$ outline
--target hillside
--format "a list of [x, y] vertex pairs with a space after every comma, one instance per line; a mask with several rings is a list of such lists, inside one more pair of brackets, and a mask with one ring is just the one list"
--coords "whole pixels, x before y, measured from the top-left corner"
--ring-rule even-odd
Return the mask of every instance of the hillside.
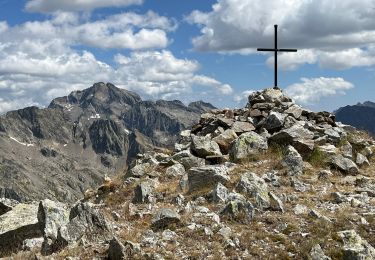
[[336, 122], [334, 115], [327, 112], [313, 112], [298, 106], [278, 89], [267, 89], [250, 95], [247, 107], [240, 109], [214, 109], [201, 115], [199, 122], [189, 130], [181, 131], [179, 140], [173, 150], [161, 152], [150, 151], [139, 155], [130, 169], [113, 179], [107, 178], [99, 189], [86, 192], [84, 197], [72, 206], [47, 200], [25, 204], [18, 204], [13, 201], [2, 201], [3, 212], [0, 218], [0, 242], [2, 256], [12, 255], [13, 259], [72, 259], [320, 259], [374, 259], [375, 190], [374, 159], [375, 142], [371, 137], [349, 126]]
[[338, 109], [335, 113], [337, 120], [343, 122], [344, 124], [348, 124], [360, 129], [367, 131], [374, 136], [375, 134], [375, 120], [373, 120], [375, 117], [375, 103], [368, 101], [362, 104], [358, 103], [357, 105], [347, 106]]
[[15, 111], [11, 111], [0, 117], [0, 197], [21, 201], [36, 200], [48, 198], [65, 202], [73, 202], [82, 197], [85, 190], [96, 187], [102, 182], [106, 174], [111, 176], [126, 169], [139, 152], [156, 148], [173, 146], [180, 131], [189, 127], [198, 121], [200, 114], [211, 107], [206, 104], [194, 103], [192, 107], [186, 106], [179, 101], [144, 101], [135, 93], [117, 87], [112, 84], [96, 83], [90, 88], [80, 91], [74, 91], [70, 95], [54, 99], [47, 108], [29, 107]]

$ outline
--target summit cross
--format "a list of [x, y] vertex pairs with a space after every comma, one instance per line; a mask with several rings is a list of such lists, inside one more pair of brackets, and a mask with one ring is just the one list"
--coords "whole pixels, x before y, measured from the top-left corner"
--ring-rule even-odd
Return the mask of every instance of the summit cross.
[[275, 58], [274, 65], [274, 84], [276, 88], [277, 86], [277, 53], [280, 52], [297, 52], [297, 49], [278, 49], [277, 44], [277, 31], [278, 25], [274, 25], [275, 34], [274, 45], [275, 43], [274, 49], [266, 48], [257, 48], [257, 51], [270, 51], [274, 52], [274, 60]]

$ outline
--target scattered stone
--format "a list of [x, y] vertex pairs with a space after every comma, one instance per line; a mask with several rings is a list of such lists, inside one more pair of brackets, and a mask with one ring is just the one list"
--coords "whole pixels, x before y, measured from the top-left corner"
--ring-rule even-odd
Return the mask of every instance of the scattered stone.
[[239, 135], [245, 132], [249, 132], [255, 130], [255, 128], [251, 123], [247, 122], [235, 121], [231, 128], [235, 133]]
[[228, 195], [229, 191], [228, 190], [225, 186], [220, 183], [217, 183], [216, 187], [214, 189], [211, 194], [212, 198], [212, 201], [218, 203], [222, 202], [226, 202]]
[[299, 119], [302, 114], [303, 109], [300, 107], [296, 105], [293, 105], [286, 110], [283, 112], [285, 113], [292, 116], [296, 119]]
[[238, 137], [235, 131], [231, 129], [228, 129], [213, 139], [219, 146], [223, 154], [227, 154], [229, 150], [231, 143]]
[[164, 208], [159, 210], [158, 210], [154, 216], [153, 220], [152, 221], [152, 226], [154, 230], [164, 229], [172, 225], [177, 224], [180, 222], [180, 216], [178, 213], [171, 209]]
[[256, 175], [255, 173], [250, 172], [246, 172], [246, 173], [242, 175], [240, 180], [237, 184], [236, 187], [236, 191], [240, 192], [247, 195], [247, 196], [255, 198], [257, 206], [263, 209], [269, 208], [270, 204], [270, 199], [268, 193], [268, 187], [264, 180]]
[[172, 159], [180, 163], [184, 166], [185, 170], [187, 170], [193, 167], [196, 167], [205, 165], [205, 160], [202, 158], [197, 157], [191, 154], [190, 151], [186, 150], [173, 154]]
[[301, 175], [303, 172], [303, 160], [301, 156], [293, 146], [289, 145], [287, 148], [283, 162], [282, 161], [283, 166], [287, 167], [287, 172], [289, 176]]
[[375, 250], [367, 241], [363, 239], [357, 234], [355, 230], [344, 230], [346, 231], [342, 231], [338, 232], [338, 234], [342, 239], [344, 244], [343, 249], [344, 259], [362, 260], [363, 259], [375, 259]]
[[308, 210], [307, 206], [299, 204], [297, 204], [294, 208], [294, 210], [293, 208], [295, 214], [297, 215], [306, 214]]
[[319, 244], [317, 244], [313, 246], [310, 252], [310, 254], [311, 260], [331, 260], [331, 258], [325, 255], [323, 250], [322, 249]]
[[205, 165], [207, 166], [195, 167], [191, 168], [188, 172], [188, 182], [189, 192], [200, 190], [206, 188], [213, 188], [216, 184], [220, 182], [225, 184], [229, 179], [228, 173], [226, 167], [222, 165]]
[[270, 204], [270, 208], [271, 210], [284, 212], [284, 207], [282, 202], [273, 192], [269, 192]]
[[353, 152], [352, 152], [353, 150], [351, 144], [347, 141], [343, 141], [345, 142], [341, 145], [340, 149], [341, 153], [345, 158], [352, 159], [353, 157]]
[[267, 139], [261, 136], [254, 132], [248, 132], [241, 135], [240, 135], [238, 139], [234, 142], [230, 150], [230, 157], [232, 161], [239, 161], [248, 158], [253, 155], [258, 154], [268, 149]]
[[213, 142], [209, 136], [198, 136], [192, 135], [192, 142], [191, 149], [194, 154], [201, 158], [205, 158], [206, 156], [215, 155], [221, 155], [220, 149], [218, 144], [214, 141]]
[[134, 203], [148, 203], [152, 202], [153, 194], [152, 195], [153, 189], [153, 184], [149, 181], [144, 181], [137, 185], [134, 191], [134, 197], [132, 201]]
[[329, 170], [323, 170], [319, 171], [318, 175], [318, 179], [327, 180], [333, 175], [331, 171]]
[[183, 165], [179, 163], [177, 163], [173, 165], [168, 167], [166, 170], [165, 174], [169, 177], [173, 177], [182, 176], [185, 174], [185, 169]]
[[351, 160], [342, 156], [343, 155], [337, 155], [332, 157], [331, 162], [332, 166], [345, 173], [355, 175], [359, 173], [359, 170], [356, 164]]
[[357, 165], [362, 166], [364, 165], [369, 166], [370, 164], [368, 160], [365, 156], [360, 153], [357, 153], [356, 162]]
[[263, 175], [262, 177], [266, 182], [271, 184], [272, 186], [276, 187], [280, 187], [279, 178], [277, 175], [277, 171], [273, 170], [273, 171], [268, 172], [264, 174]]
[[244, 214], [244, 221], [248, 222], [253, 218], [254, 214], [254, 208], [252, 204], [248, 201], [243, 198], [241, 199], [235, 199], [229, 200], [229, 201], [226, 205], [219, 213], [220, 215], [224, 215], [236, 218], [240, 216], [240, 214]]

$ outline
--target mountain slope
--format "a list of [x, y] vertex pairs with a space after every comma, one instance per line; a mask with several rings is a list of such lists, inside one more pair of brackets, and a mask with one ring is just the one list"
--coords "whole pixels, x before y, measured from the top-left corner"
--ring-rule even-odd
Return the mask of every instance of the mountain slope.
[[113, 84], [96, 83], [90, 88], [80, 91], [74, 91], [70, 95], [54, 99], [46, 109], [31, 107], [9, 112], [5, 115], [0, 117], [0, 196], [20, 200], [32, 200], [47, 198], [68, 201], [73, 201], [80, 197], [86, 189], [95, 187], [102, 182], [105, 174], [112, 175], [117, 172], [124, 170], [139, 152], [158, 146], [171, 146], [176, 140], [177, 133], [197, 122], [201, 112], [210, 107], [203, 103], [193, 108], [189, 108], [179, 101], [144, 101], [135, 93], [115, 87]]
[[356, 105], [343, 107], [335, 111], [336, 119], [341, 122], [347, 124], [351, 125], [359, 129], [365, 130], [369, 132], [373, 135], [375, 135], [375, 120], [373, 120], [375, 117], [375, 103], [370, 102], [360, 103]]

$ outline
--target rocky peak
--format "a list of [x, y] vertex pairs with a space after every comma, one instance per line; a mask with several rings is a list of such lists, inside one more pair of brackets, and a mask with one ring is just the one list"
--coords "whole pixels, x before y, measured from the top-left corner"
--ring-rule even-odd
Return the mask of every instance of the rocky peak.
[[188, 107], [192, 109], [201, 113], [210, 111], [211, 110], [217, 108], [212, 105], [212, 104], [202, 101], [195, 101], [197, 102], [193, 102], [189, 103]]
[[106, 83], [100, 82], [96, 83], [91, 87], [82, 91], [74, 91], [67, 96], [54, 99], [48, 107], [59, 107], [61, 108], [66, 107], [69, 105], [78, 105], [83, 109], [87, 108], [92, 107], [99, 113], [107, 112], [112, 109], [119, 109], [121, 106], [126, 107], [132, 106], [136, 103], [142, 101], [139, 95], [133, 92], [123, 89], [118, 88], [110, 83]]

